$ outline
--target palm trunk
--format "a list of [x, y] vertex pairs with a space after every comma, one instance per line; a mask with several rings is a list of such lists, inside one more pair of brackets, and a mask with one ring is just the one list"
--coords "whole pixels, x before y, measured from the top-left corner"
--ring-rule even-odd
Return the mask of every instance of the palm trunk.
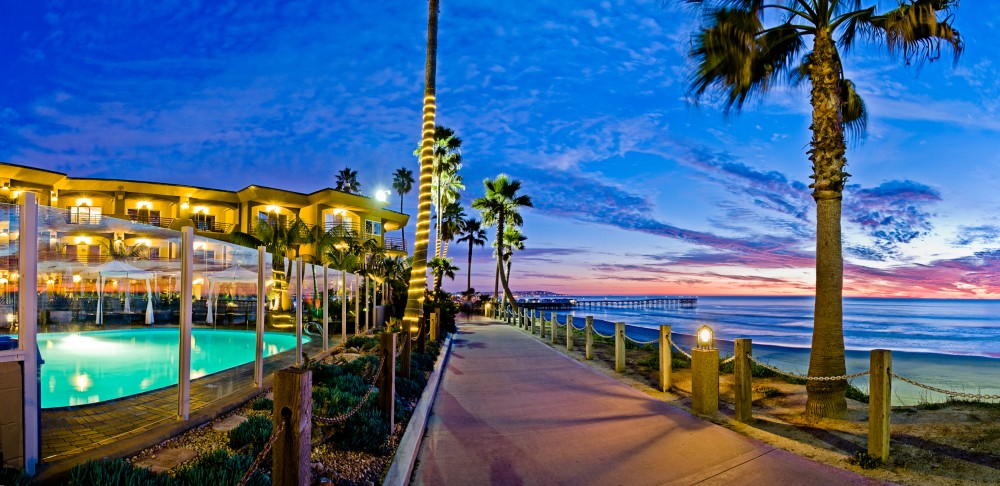
[[429, 186], [433, 175], [433, 149], [435, 126], [435, 110], [436, 58], [439, 0], [429, 0], [428, 38], [427, 43], [424, 102], [421, 153], [421, 162], [417, 225], [410, 282], [408, 289], [408, 296], [404, 319], [415, 325], [423, 315], [423, 305], [426, 287], [427, 250], [429, 237], [431, 195]]
[[[809, 376], [840, 376], [846, 374], [842, 317], [843, 263], [842, 253], [841, 222], [842, 193], [847, 175], [844, 171], [846, 147], [843, 130], [839, 88], [840, 68], [833, 39], [828, 31], [815, 37], [810, 73], [813, 135], [810, 154], [814, 172], [813, 195], [817, 205], [816, 290], [813, 336], [809, 368]], [[806, 413], [816, 417], [842, 418], [846, 413], [845, 391], [847, 386], [846, 380], [830, 381], [808, 381], [807, 386], [808, 395]]]
[[494, 289], [493, 298], [494, 302], [499, 302], [499, 287], [500, 279], [499, 281], [500, 265], [500, 261], [499, 256], [496, 257], [495, 280], [495, 285]]
[[[506, 299], [510, 304], [515, 314], [518, 311], [516, 303], [512, 297], [507, 278], [503, 270], [502, 258], [498, 256], [498, 262], [499, 278], [504, 291], [504, 295]], [[498, 246], [498, 255], [503, 255], [504, 249], [503, 241], [502, 237], [505, 224], [505, 216], [502, 212], [498, 218], [498, 232], [497, 236]]]
[[475, 238], [475, 235], [470, 235], [469, 248], [468, 258], [467, 273], [467, 292], [471, 292], [471, 270], [473, 247], [473, 242]]
[[[405, 244], [406, 240], [405, 235], [405, 225], [400, 228], [401, 230], [401, 236], [403, 243], [403, 248], [405, 252]], [[400, 192], [398, 194], [400, 198], [400, 212], [402, 215], [403, 211], [403, 199], [404, 193]]]

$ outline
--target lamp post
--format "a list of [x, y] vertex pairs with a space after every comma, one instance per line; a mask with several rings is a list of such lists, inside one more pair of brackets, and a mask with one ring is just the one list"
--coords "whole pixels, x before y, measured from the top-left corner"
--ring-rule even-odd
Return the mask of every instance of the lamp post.
[[697, 348], [692, 349], [692, 412], [703, 415], [710, 415], [718, 412], [719, 388], [719, 351], [714, 346], [714, 331], [708, 325], [703, 325], [696, 333]]

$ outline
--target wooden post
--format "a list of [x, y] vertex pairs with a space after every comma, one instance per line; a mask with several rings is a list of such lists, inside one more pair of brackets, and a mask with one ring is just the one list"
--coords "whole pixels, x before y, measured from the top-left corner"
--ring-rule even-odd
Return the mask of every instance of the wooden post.
[[589, 360], [593, 358], [593, 316], [586, 316], [585, 321], [585, 359]]
[[544, 324], [541, 322], [542, 318], [542, 313], [543, 311], [539, 309], [535, 313], [535, 314], [532, 320], [532, 330], [531, 334], [534, 335], [536, 326], [538, 329], [538, 334], [540, 338], [543, 333], [543, 328]]
[[735, 339], [734, 381], [735, 403], [735, 419], [740, 422], [746, 423], [752, 421], [752, 381], [750, 357], [752, 354], [752, 341], [748, 338]]
[[400, 375], [404, 378], [410, 378], [411, 374], [411, 370], [412, 330], [408, 321], [404, 321], [403, 327], [404, 327], [399, 337], [403, 340], [400, 361]]
[[566, 349], [571, 352], [573, 348], [573, 323], [574, 319], [573, 314], [568, 314], [566, 324], [567, 324], [566, 335]]
[[871, 351], [870, 360], [870, 384], [868, 454], [885, 462], [889, 458], [890, 438], [891, 382], [892, 355], [890, 350], [876, 349]]
[[625, 322], [617, 322], [615, 325], [615, 371], [620, 373], [625, 370]]
[[181, 228], [181, 282], [179, 328], [179, 356], [178, 365], [179, 369], [178, 388], [178, 419], [186, 421], [189, 417], [190, 407], [191, 340], [192, 333], [193, 281], [194, 277], [193, 252], [194, 238], [193, 227], [187, 226]]
[[289, 368], [275, 372], [273, 392], [273, 431], [277, 432], [283, 426], [283, 430], [276, 437], [272, 452], [272, 485], [277, 486], [296, 486], [309, 484], [311, 480], [310, 458], [311, 448], [311, 430], [312, 394], [311, 371], [297, 368]]
[[552, 311], [551, 316], [551, 324], [550, 331], [551, 329], [550, 341], [552, 345], [556, 344], [557, 329], [558, 323], [558, 317], [556, 313]]
[[379, 387], [378, 401], [379, 409], [384, 413], [388, 414], [389, 426], [389, 431], [393, 430], [394, 424], [394, 395], [396, 334], [391, 332], [385, 332], [381, 334], [380, 358], [382, 362], [381, 374], [379, 376]]
[[671, 336], [671, 325], [660, 325], [659, 351], [660, 369], [659, 380], [660, 378], [660, 388], [662, 392], [668, 391], [672, 385], [672, 351], [670, 342]]
[[718, 412], [719, 378], [719, 349], [692, 349], [692, 411], [697, 414], [710, 415]]

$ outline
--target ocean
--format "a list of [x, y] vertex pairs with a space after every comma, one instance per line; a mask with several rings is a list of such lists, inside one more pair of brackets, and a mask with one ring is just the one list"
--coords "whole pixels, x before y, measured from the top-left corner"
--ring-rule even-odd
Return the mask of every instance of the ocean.
[[[929, 385], [960, 392], [983, 394], [1000, 394], [1000, 301], [975, 300], [846, 298], [844, 302], [844, 330], [848, 374], [869, 369], [869, 351], [873, 349], [889, 349], [893, 351], [893, 369], [896, 373]], [[789, 372], [806, 374], [811, 340], [814, 298], [810, 297], [700, 297], [694, 308], [664, 307], [638, 308], [614, 307], [578, 307], [573, 310], [577, 327], [582, 327], [584, 316], [594, 316], [596, 330], [604, 334], [613, 333], [612, 322], [626, 322], [628, 336], [641, 341], [656, 339], [659, 325], [669, 324], [676, 334], [693, 335], [696, 329], [706, 324], [713, 328], [722, 356], [732, 353], [732, 339], [752, 338], [754, 357]], [[944, 395], [893, 380], [894, 405], [904, 405], [945, 400]], [[571, 296], [578, 300], [644, 299], [658, 296]], [[852, 384], [866, 391], [868, 383], [867, 376], [852, 380]], [[680, 335], [676, 341], [683, 345], [692, 342]]]

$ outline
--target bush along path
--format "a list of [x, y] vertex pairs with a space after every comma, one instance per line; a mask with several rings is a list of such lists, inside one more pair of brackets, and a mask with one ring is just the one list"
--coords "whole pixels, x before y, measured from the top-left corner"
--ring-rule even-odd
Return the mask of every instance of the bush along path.
[[[424, 353], [412, 352], [410, 362], [410, 378], [403, 378], [397, 373], [395, 381], [395, 427], [389, 431], [389, 417], [378, 409], [375, 398], [376, 380], [380, 364], [377, 337], [357, 336], [349, 339], [342, 351], [319, 362], [307, 363], [313, 374], [313, 437], [311, 457], [312, 482], [338, 485], [377, 484], [389, 465], [396, 446], [423, 390], [440, 351], [438, 343], [428, 341]], [[71, 472], [70, 485], [217, 486], [243, 484], [258, 486], [271, 484], [271, 461], [270, 442], [276, 435], [272, 425], [273, 402], [263, 396], [247, 403], [233, 414], [186, 433], [127, 459], [107, 458], [78, 465]], [[157, 457], [186, 458], [171, 467], [148, 467]], [[237, 423], [236, 427], [222, 427], [222, 423]]]

